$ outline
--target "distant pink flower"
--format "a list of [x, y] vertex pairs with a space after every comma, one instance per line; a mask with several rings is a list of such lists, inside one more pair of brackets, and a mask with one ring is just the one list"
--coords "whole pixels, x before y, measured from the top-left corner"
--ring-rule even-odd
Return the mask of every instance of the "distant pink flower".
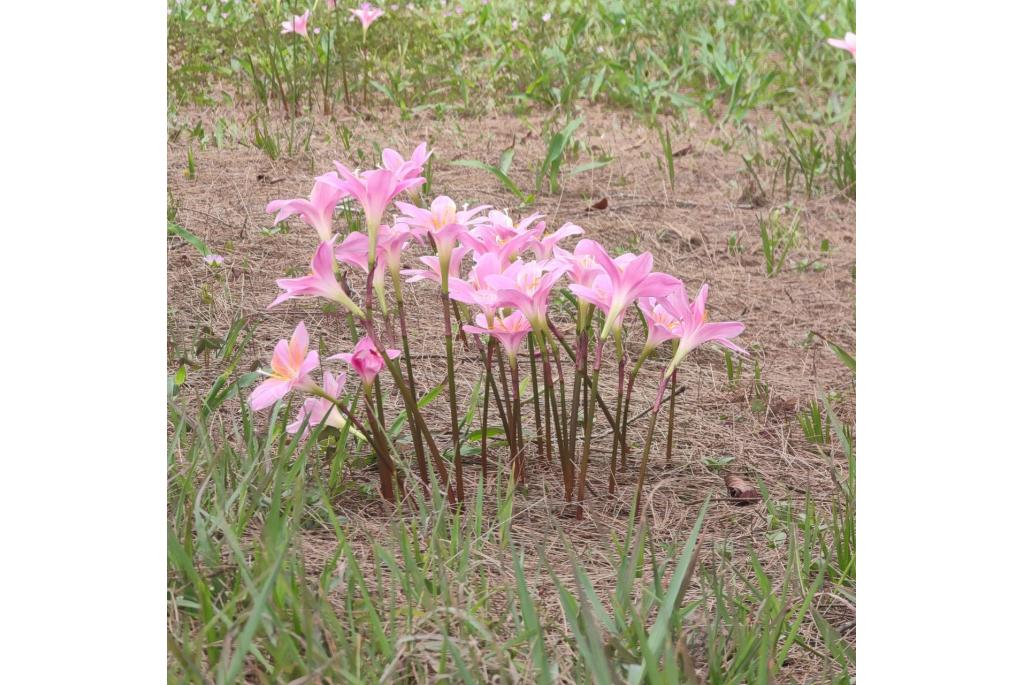
[[[402, 269], [401, 274], [407, 277], [407, 282], [412, 283], [424, 280], [428, 280], [441, 283], [441, 270], [439, 257], [434, 255], [420, 257], [420, 261], [428, 267], [427, 269]], [[448, 267], [448, 277], [449, 283], [459, 275], [461, 262], [465, 254], [469, 252], [469, 247], [459, 246], [452, 250]]]
[[[362, 380], [365, 388], [369, 387], [379, 373], [386, 365], [384, 360], [369, 337], [364, 337], [357, 344], [352, 353], [341, 353], [329, 357], [327, 361], [339, 359], [350, 364]], [[396, 349], [385, 349], [386, 353], [390, 359], [396, 359], [401, 355], [401, 351]]]
[[831, 46], [848, 51], [856, 61], [856, 34], [848, 31], [843, 39], [834, 38], [830, 38], [826, 41]]
[[[325, 423], [329, 426], [340, 429], [348, 423], [336, 406], [331, 400], [321, 397], [308, 397], [304, 402], [293, 422], [286, 426], [287, 433], [296, 434], [302, 426], [305, 419], [309, 418], [303, 435], [308, 435], [311, 429]], [[332, 398], [339, 398], [346, 382], [346, 374], [343, 370], [336, 377], [328, 371], [324, 371], [323, 391]]]
[[337, 205], [348, 192], [318, 178], [308, 200], [300, 198], [287, 200], [273, 200], [267, 206], [265, 210], [269, 213], [278, 212], [273, 225], [297, 213], [301, 220], [316, 230], [322, 242], [330, 241], [333, 234], [332, 221], [333, 214]]
[[338, 0], [326, 0], [326, 5], [328, 9], [332, 10], [336, 9], [337, 1]]
[[306, 277], [278, 279], [276, 284], [285, 291], [272, 302], [268, 309], [290, 299], [301, 297], [322, 297], [339, 303], [360, 318], [364, 317], [363, 312], [345, 293], [334, 274], [334, 245], [332, 241], [321, 242], [311, 261], [311, 274]]
[[308, 38], [307, 26], [311, 11], [307, 9], [302, 16], [295, 15], [291, 21], [286, 21], [282, 22], [282, 34], [292, 33], [293, 32]]
[[390, 148], [385, 148], [382, 152], [383, 167], [391, 171], [401, 180], [413, 179], [421, 175], [428, 159], [432, 155], [432, 151], [428, 151], [426, 141], [415, 148], [409, 159], [405, 160], [398, 152]]
[[510, 360], [514, 360], [523, 341], [533, 328], [521, 311], [515, 311], [505, 317], [495, 316], [490, 324], [485, 314], [478, 314], [475, 319], [476, 325], [464, 325], [462, 330], [477, 335], [488, 335], [500, 341]]
[[519, 24], [518, 20], [513, 20], [511, 23], [511, 30], [514, 32], [518, 30]]
[[249, 401], [250, 406], [255, 412], [272, 405], [294, 389], [312, 390], [316, 385], [309, 375], [319, 364], [319, 356], [316, 351], [308, 352], [309, 337], [303, 322], [299, 322], [290, 341], [278, 340], [271, 362], [271, 372], [268, 379], [259, 385], [250, 396]]
[[349, 9], [350, 13], [357, 18], [361, 24], [365, 41], [366, 33], [371, 24], [384, 15], [384, 11], [368, 3], [363, 2], [358, 9]]
[[729, 322], [707, 323], [706, 302], [708, 294], [708, 284], [703, 284], [691, 306], [686, 295], [685, 286], [681, 287], [672, 297], [663, 301], [667, 308], [674, 309], [674, 314], [678, 315], [681, 328], [678, 347], [666, 372], [667, 378], [687, 354], [698, 346], [710, 342], [715, 342], [742, 354], [747, 354], [746, 350], [732, 343], [731, 339], [742, 333], [746, 327], [740, 322]]
[[488, 285], [497, 291], [499, 306], [510, 306], [518, 308], [530, 322], [536, 332], [544, 331], [547, 326], [546, 318], [550, 292], [568, 267], [560, 262], [551, 260], [545, 263], [533, 261], [526, 263], [519, 261], [514, 263], [501, 274], [488, 276], [487, 281]]
[[532, 241], [530, 246], [538, 259], [550, 259], [554, 254], [554, 249], [561, 240], [570, 236], [583, 234], [584, 230], [580, 227], [570, 222], [565, 224], [552, 234], [544, 233]]
[[550, 21], [551, 17], [551, 13], [545, 13], [542, 17], [542, 21], [546, 23], [546, 22]]
[[209, 254], [204, 257], [203, 261], [208, 265], [214, 265], [219, 266], [223, 265], [224, 261], [224, 257], [218, 254]]
[[605, 313], [605, 324], [600, 336], [603, 340], [613, 331], [620, 331], [625, 315], [632, 304], [638, 297], [649, 296], [662, 297], [681, 285], [679, 280], [666, 274], [651, 271], [654, 259], [650, 253], [644, 253], [638, 256], [627, 254], [613, 260], [599, 243], [593, 243], [594, 258], [605, 271], [604, 278], [599, 276], [592, 287], [575, 284], [570, 284], [570, 290], [581, 299], [595, 305]]

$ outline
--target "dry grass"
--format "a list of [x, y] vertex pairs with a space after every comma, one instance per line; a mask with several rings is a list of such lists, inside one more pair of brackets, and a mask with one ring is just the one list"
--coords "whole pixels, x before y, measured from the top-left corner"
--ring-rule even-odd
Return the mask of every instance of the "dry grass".
[[[854, 352], [854, 204], [838, 197], [792, 198], [793, 209], [799, 209], [805, 242], [794, 253], [809, 255], [824, 238], [833, 245], [820, 272], [789, 269], [768, 279], [759, 250], [758, 220], [770, 207], [750, 208], [743, 193], [748, 179], [738, 154], [725, 154], [710, 141], [721, 132], [698, 126], [675, 146], [692, 145], [692, 152], [676, 158], [676, 192], [658, 166], [659, 138], [627, 115], [592, 109], [578, 135], [592, 149], [615, 155], [612, 165], [566, 180], [560, 196], [540, 195], [534, 209], [544, 213], [550, 227], [572, 220], [607, 245], [654, 253], [656, 268], [685, 279], [692, 293], [704, 280], [711, 284], [710, 317], [719, 320], [741, 320], [748, 326], [740, 342], [752, 350], [769, 393], [766, 412], [755, 411], [750, 361], [739, 384], [729, 385], [719, 351], [699, 351], [681, 369], [680, 382], [688, 388], [677, 408], [676, 444], [670, 465], [664, 459], [667, 411], [661, 415], [644, 502], [655, 541], [681, 541], [689, 531], [700, 503], [710, 494], [715, 497], [704, 526], [705, 551], [716, 542], [730, 541], [739, 557], [752, 547], [771, 574], [785, 562], [785, 551], [768, 545], [763, 506], [739, 507], [727, 500], [721, 473], [701, 460], [726, 455], [735, 457], [727, 469], [762, 480], [774, 499], [802, 501], [808, 496], [826, 506], [835, 493], [828, 465], [805, 439], [793, 411], [805, 408], [819, 387], [841, 393], [840, 416], [852, 424], [855, 393], [850, 374], [819, 341], [807, 341], [812, 329]], [[310, 228], [296, 224], [288, 234], [263, 235], [272, 220], [262, 209], [270, 199], [307, 195], [314, 175], [329, 169], [331, 160], [356, 161], [343, 153], [339, 123], [320, 122], [316, 129], [339, 131], [335, 136], [313, 138], [309, 153], [272, 162], [262, 151], [247, 147], [195, 150], [197, 179], [183, 178], [187, 144], [171, 143], [168, 150], [168, 182], [180, 223], [227, 257], [227, 267], [214, 274], [190, 246], [172, 238], [168, 248], [169, 342], [186, 347], [204, 324], [221, 333], [239, 313], [259, 320], [250, 363], [266, 363], [275, 340], [287, 336], [301, 318], [333, 354], [350, 345], [342, 323], [312, 300], [290, 301], [267, 316], [265, 307], [278, 292], [274, 283], [290, 267], [305, 268], [315, 238]], [[532, 188], [532, 164], [545, 155], [539, 120], [508, 118], [481, 120], [344, 121], [369, 156], [373, 143], [405, 150], [428, 138], [436, 152], [432, 190], [469, 203], [514, 204], [514, 199], [487, 173], [446, 163], [459, 158], [493, 161], [514, 140], [518, 151], [511, 175], [522, 188]], [[514, 537], [527, 546], [553, 541], [555, 524], [569, 533], [600, 594], [615, 586], [606, 548], [609, 528], [623, 534], [636, 468], [622, 472], [615, 497], [605, 492], [610, 441], [595, 442], [590, 475], [597, 497], [588, 495], [584, 522], [561, 516], [560, 474], [542, 462], [532, 467], [529, 491], [518, 497]], [[422, 283], [406, 288], [412, 341], [421, 387], [440, 382], [445, 374], [440, 335], [436, 290]], [[387, 514], [379, 503], [354, 495], [336, 504], [352, 528], [351, 542], [364, 541], [367, 558], [371, 542], [387, 534]], [[309, 533], [303, 542], [311, 573], [334, 545], [333, 535]], [[650, 406], [658, 365], [649, 362], [637, 383], [633, 406], [636, 413]], [[560, 615], [557, 598], [533, 560], [532, 586], [553, 617]], [[466, 397], [479, 374], [475, 355], [464, 353], [457, 378], [461, 395]], [[794, 654], [785, 671], [796, 679], [820, 669], [807, 653]], [[192, 370], [186, 391], [202, 392], [217, 371]], [[837, 602], [823, 607], [836, 625], [853, 620], [851, 608]], [[634, 468], [646, 421], [637, 421], [630, 432]], [[505, 553], [496, 549], [491, 574], [510, 575]], [[615, 398], [615, 371], [602, 373], [602, 396]], [[430, 409], [432, 425], [446, 426], [446, 410], [440, 402]], [[731, 255], [726, 247], [731, 234], [737, 234], [747, 251]], [[557, 566], [568, 562], [549, 544], [547, 558]], [[610, 201], [606, 211], [585, 211], [603, 196]], [[468, 466], [468, 477], [475, 482], [478, 467]], [[524, 417], [532, 423], [532, 408], [524, 405]], [[213, 300], [204, 305], [200, 293], [205, 289]], [[370, 471], [352, 476], [374, 480]]]

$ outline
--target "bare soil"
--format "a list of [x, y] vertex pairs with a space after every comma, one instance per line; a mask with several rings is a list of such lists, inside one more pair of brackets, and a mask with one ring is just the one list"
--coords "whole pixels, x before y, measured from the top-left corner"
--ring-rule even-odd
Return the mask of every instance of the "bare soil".
[[[728, 498], [722, 475], [732, 473], [763, 482], [773, 499], [801, 506], [808, 497], [825, 510], [837, 493], [828, 462], [805, 438], [796, 417], [822, 391], [838, 393], [840, 418], [852, 424], [856, 393], [850, 371], [809, 331], [816, 331], [855, 354], [855, 204], [839, 195], [751, 198], [749, 177], [737, 152], [726, 153], [711, 141], [724, 133], [701, 123], [677, 138], [676, 179], [674, 192], [660, 163], [661, 149], [657, 134], [626, 114], [590, 108], [577, 136], [590, 151], [579, 163], [607, 152], [615, 161], [600, 170], [563, 178], [560, 195], [539, 194], [535, 206], [521, 212], [541, 211], [552, 229], [570, 220], [607, 245], [654, 253], [656, 268], [684, 279], [692, 295], [703, 281], [710, 284], [709, 319], [743, 321], [748, 328], [738, 341], [752, 352], [737, 383], [729, 383], [721, 351], [712, 349], [696, 351], [680, 369], [680, 383], [688, 388], [677, 405], [674, 451], [666, 460], [667, 407], [660, 415], [645, 498], [645, 512], [656, 542], [684, 540], [705, 497], [713, 496], [701, 543], [706, 557], [717, 544], [730, 543], [738, 560], [754, 549], [770, 574], [781, 582], [786, 552], [768, 541], [765, 505], [741, 506]], [[266, 235], [273, 218], [263, 210], [270, 199], [307, 196], [314, 176], [330, 169], [332, 159], [358, 165], [357, 147], [365, 152], [364, 168], [374, 158], [373, 143], [406, 151], [425, 138], [435, 151], [432, 193], [450, 195], [457, 201], [515, 207], [517, 200], [486, 172], [448, 164], [453, 159], [476, 159], [495, 164], [502, 150], [515, 142], [517, 154], [510, 174], [521, 188], [533, 190], [534, 167], [546, 154], [540, 118], [491, 117], [481, 121], [423, 118], [318, 120], [308, 151], [274, 161], [258, 149], [242, 145], [194, 150], [196, 179], [186, 179], [187, 133], [168, 145], [168, 184], [180, 224], [227, 258], [224, 269], [210, 270], [193, 247], [176, 238], [168, 239], [168, 346], [187, 347], [205, 325], [222, 334], [236, 315], [252, 316], [258, 330], [244, 367], [267, 365], [275, 340], [288, 336], [300, 319], [332, 355], [352, 345], [340, 319], [312, 300], [293, 300], [268, 313], [265, 309], [279, 291], [273, 282], [291, 268], [304, 273], [316, 240], [313, 230], [293, 220], [289, 232]], [[608, 530], [623, 534], [646, 424], [643, 418], [630, 427], [631, 465], [618, 475], [619, 489], [612, 497], [606, 487], [611, 441], [602, 418], [594, 441], [585, 519], [579, 522], [563, 513], [560, 471], [532, 455], [529, 490], [518, 497], [514, 535], [520, 545], [546, 544], [549, 562], [568, 564], [557, 540], [556, 526], [568, 532], [601, 594], [615, 586]], [[418, 381], [425, 388], [444, 379], [441, 317], [435, 286], [416, 283], [405, 288]], [[775, 205], [799, 213], [802, 237], [783, 272], [769, 279], [760, 250], [759, 221]], [[376, 500], [354, 493], [336, 504], [352, 525], [351, 541], [371, 541], [387, 534], [389, 513]], [[646, 364], [633, 396], [633, 416], [649, 407], [666, 354]], [[806, 651], [795, 652], [783, 671], [799, 681], [813, 680], [822, 667]], [[481, 372], [475, 354], [462, 352], [457, 375], [460, 397], [467, 397]], [[334, 547], [328, 531], [304, 539], [311, 574]], [[838, 599], [823, 596], [818, 606], [834, 625], [853, 625], [853, 610]], [[540, 571], [533, 583], [550, 616], [559, 616], [558, 599]], [[191, 369], [185, 392], [202, 393], [219, 370]], [[446, 441], [447, 407], [439, 400], [427, 416]], [[602, 372], [602, 396], [613, 401], [616, 395], [614, 364]], [[642, 327], [634, 324], [629, 348], [635, 353], [642, 342]], [[818, 259], [821, 270], [793, 268], [801, 258]], [[345, 153], [341, 127], [351, 130], [352, 151]], [[195, 111], [187, 116], [206, 118], [208, 131], [217, 113]], [[353, 472], [353, 478], [374, 482], [374, 470]], [[468, 465], [466, 483], [477, 480], [479, 466]], [[759, 395], [754, 382], [755, 360], [763, 387]], [[494, 575], [510, 574], [510, 567], [495, 564]], [[721, 457], [734, 457], [723, 469], [712, 464]], [[607, 197], [607, 210], [587, 209]], [[818, 252], [824, 238], [832, 245], [827, 255]], [[416, 250], [409, 250], [408, 267], [417, 263]], [[727, 249], [733, 235], [743, 251]], [[527, 405], [523, 415], [532, 425], [533, 413]]]

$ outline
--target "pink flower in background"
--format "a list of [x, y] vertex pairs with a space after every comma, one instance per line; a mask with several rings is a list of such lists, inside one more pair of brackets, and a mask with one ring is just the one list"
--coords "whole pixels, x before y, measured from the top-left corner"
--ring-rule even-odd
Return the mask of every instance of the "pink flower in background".
[[648, 252], [637, 256], [626, 254], [613, 260], [599, 243], [593, 243], [594, 258], [606, 273], [596, 278], [592, 287], [572, 283], [569, 289], [581, 299], [595, 305], [605, 313], [606, 321], [600, 337], [604, 339], [613, 331], [620, 331], [625, 315], [632, 304], [638, 297], [649, 296], [662, 297], [681, 285], [679, 280], [666, 274], [651, 271], [654, 257]]
[[332, 10], [336, 9], [337, 1], [338, 0], [326, 0], [326, 5], [328, 9]]
[[551, 20], [551, 13], [545, 13], [542, 17], [542, 21], [546, 23]]
[[371, 239], [371, 257], [373, 256], [372, 243], [384, 212], [397, 195], [411, 187], [420, 185], [426, 181], [421, 177], [400, 179], [390, 169], [377, 169], [358, 174], [354, 173], [339, 162], [335, 161], [337, 172], [318, 177], [317, 181], [322, 181], [356, 198], [364, 210]]
[[339, 303], [360, 318], [364, 317], [362, 310], [347, 296], [334, 275], [334, 245], [333, 241], [321, 242], [311, 261], [311, 274], [306, 277], [278, 279], [276, 284], [285, 291], [272, 302], [268, 309], [290, 299], [301, 297], [322, 297]]
[[856, 61], [856, 34], [848, 31], [843, 39], [834, 38], [830, 38], [826, 41], [831, 46], [848, 51]]
[[214, 265], [219, 266], [223, 265], [224, 261], [224, 257], [218, 254], [209, 254], [204, 257], [203, 260], [207, 265]]
[[255, 412], [274, 404], [295, 388], [308, 390], [317, 387], [309, 375], [319, 364], [319, 356], [316, 351], [308, 352], [309, 338], [304, 323], [300, 322], [293, 333], [290, 341], [278, 340], [271, 362], [271, 372], [268, 379], [259, 385], [250, 396], [249, 401], [250, 406]]
[[273, 225], [297, 213], [301, 220], [316, 230], [322, 242], [326, 242], [330, 240], [333, 234], [332, 219], [336, 206], [347, 193], [334, 185], [318, 179], [315, 184], [308, 200], [300, 198], [287, 200], [274, 200], [267, 205], [266, 209], [268, 213], [278, 212]]
[[[402, 275], [408, 277], [407, 282], [412, 283], [424, 280], [428, 280], [440, 283], [441, 279], [440, 258], [435, 255], [420, 257], [420, 261], [428, 267], [427, 269], [405, 269], [401, 271]], [[449, 283], [453, 279], [458, 277], [462, 258], [468, 253], [469, 248], [460, 245], [452, 250], [448, 269]]]
[[[352, 353], [341, 353], [329, 357], [327, 361], [339, 359], [349, 363], [362, 380], [365, 388], [369, 387], [379, 373], [386, 365], [384, 360], [369, 337], [364, 337], [357, 344]], [[390, 359], [396, 359], [401, 355], [401, 351], [396, 349], [386, 349], [386, 353]]]
[[[384, 290], [385, 278], [388, 273], [399, 274], [402, 251], [410, 236], [410, 230], [403, 224], [398, 224], [393, 228], [385, 224], [381, 226], [378, 236], [378, 262], [374, 270], [372, 286], [376, 292], [383, 308], [387, 312]], [[366, 234], [359, 232], [353, 232], [335, 249], [335, 258], [339, 261], [360, 269], [365, 273], [369, 271], [368, 258], [368, 250], [369, 240]]]
[[291, 21], [286, 21], [282, 22], [282, 34], [292, 33], [293, 32], [308, 38], [307, 26], [310, 15], [310, 10], [306, 10], [302, 16], [295, 15]]
[[549, 295], [552, 289], [568, 267], [562, 263], [551, 260], [545, 263], [517, 261], [500, 274], [487, 276], [487, 284], [497, 291], [498, 305], [516, 307], [525, 315], [535, 330], [539, 332], [545, 330], [547, 325], [546, 319]]
[[[325, 423], [329, 426], [341, 429], [348, 423], [332, 401], [322, 397], [311, 397], [304, 400], [303, 404], [293, 422], [286, 426], [287, 433], [296, 434], [302, 426], [304, 420], [309, 419], [303, 434], [308, 435], [311, 429]], [[332, 398], [339, 398], [346, 382], [346, 372], [340, 372], [336, 377], [328, 371], [324, 371], [323, 391]]]
[[363, 30], [364, 40], [368, 29], [377, 19], [384, 15], [384, 11], [370, 4], [363, 2], [358, 9], [349, 9], [350, 13], [360, 21]]
[[383, 167], [391, 171], [401, 180], [412, 179], [421, 175], [424, 167], [433, 151], [427, 151], [427, 144], [424, 142], [417, 146], [408, 160], [404, 159], [398, 152], [390, 148], [385, 148], [382, 152]]
[[518, 259], [520, 255], [536, 237], [537, 233], [543, 229], [543, 225], [530, 229], [518, 234], [496, 229], [493, 225], [482, 224], [475, 227], [462, 236], [463, 243], [470, 246], [478, 257], [485, 254], [493, 254], [498, 258], [502, 270]]
[[476, 325], [464, 325], [462, 330], [477, 335], [489, 335], [500, 341], [510, 360], [514, 360], [523, 341], [533, 328], [521, 311], [515, 311], [504, 317], [497, 316], [489, 323], [485, 314], [478, 314], [475, 319]]
[[498, 210], [493, 210], [488, 213], [486, 221], [481, 222], [482, 226], [482, 230], [487, 230], [504, 239], [508, 240], [527, 231], [534, 222], [543, 217], [543, 214], [535, 213], [521, 220], [518, 224], [514, 223], [510, 216], [506, 213]]
[[565, 224], [552, 234], [544, 233], [539, 237], [532, 240], [530, 246], [533, 250], [537, 259], [550, 259], [554, 254], [554, 249], [562, 239], [575, 235], [581, 235], [585, 232], [582, 228], [570, 222]]
[[736, 352], [747, 355], [746, 351], [730, 341], [745, 330], [744, 324], [737, 322], [729, 322], [707, 323], [706, 303], [708, 295], [708, 285], [704, 283], [691, 305], [688, 301], [684, 285], [671, 298], [663, 301], [667, 308], [679, 317], [681, 332], [679, 336], [679, 346], [666, 372], [666, 377], [672, 373], [687, 354], [698, 346], [710, 342], [716, 342]]

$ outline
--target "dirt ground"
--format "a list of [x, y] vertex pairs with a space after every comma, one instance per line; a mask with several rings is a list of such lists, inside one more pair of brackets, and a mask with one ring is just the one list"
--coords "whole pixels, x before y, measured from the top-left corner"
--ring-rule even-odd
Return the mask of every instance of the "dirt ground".
[[[691, 148], [676, 158], [675, 191], [658, 165], [661, 149], [657, 135], [626, 114], [590, 109], [577, 135], [594, 154], [611, 153], [615, 161], [602, 169], [564, 178], [561, 195], [540, 194], [530, 211], [541, 211], [552, 229], [570, 220], [607, 246], [654, 253], [655, 268], [684, 279], [692, 296], [704, 281], [710, 284], [709, 319], [743, 321], [748, 328], [737, 341], [752, 352], [737, 383], [729, 384], [721, 351], [713, 349], [696, 351], [681, 367], [680, 381], [687, 389], [677, 407], [676, 440], [670, 465], [664, 460], [667, 410], [660, 415], [646, 494], [646, 514], [656, 541], [683, 541], [704, 498], [713, 495], [701, 545], [706, 554], [715, 543], [730, 542], [738, 555], [753, 546], [769, 572], [780, 578], [786, 551], [769, 545], [764, 505], [741, 507], [727, 500], [722, 473], [731, 472], [763, 481], [773, 499], [801, 504], [808, 496], [826, 508], [836, 491], [827, 462], [805, 438], [795, 414], [815, 398], [817, 388], [838, 394], [839, 417], [852, 424], [855, 392], [851, 374], [819, 340], [808, 337], [812, 329], [855, 354], [855, 204], [835, 194], [809, 199], [797, 194], [789, 200], [790, 214], [799, 209], [802, 238], [789, 259], [818, 259], [822, 267], [801, 271], [789, 265], [775, 277], [767, 278], [760, 250], [759, 219], [788, 200], [778, 197], [751, 203], [744, 164], [736, 150], [726, 153], [711, 140], [723, 134], [700, 122], [673, 142], [676, 149]], [[168, 341], [185, 347], [203, 324], [222, 334], [238, 314], [258, 319], [257, 335], [243, 367], [268, 363], [274, 343], [302, 320], [331, 354], [349, 349], [349, 337], [337, 317], [324, 314], [320, 301], [291, 300], [268, 314], [266, 308], [278, 292], [274, 282], [290, 268], [305, 272], [317, 237], [296, 219], [288, 233], [265, 235], [273, 220], [263, 209], [271, 199], [307, 196], [315, 175], [332, 169], [331, 160], [359, 163], [342, 145], [341, 125], [351, 130], [352, 145], [373, 156], [372, 142], [406, 152], [426, 138], [434, 149], [433, 194], [448, 194], [460, 202], [516, 206], [515, 198], [486, 172], [448, 164], [452, 159], [476, 159], [495, 164], [502, 149], [516, 141], [516, 157], [510, 174], [523, 189], [533, 189], [533, 166], [546, 154], [538, 118], [494, 117], [479, 121], [439, 120], [426, 116], [410, 120], [319, 122], [308, 152], [272, 161], [263, 151], [242, 145], [194, 150], [196, 179], [185, 178], [187, 135], [168, 146], [168, 183], [179, 223], [226, 257], [225, 267], [214, 273], [191, 246], [173, 237], [168, 243]], [[618, 476], [620, 488], [614, 497], [606, 489], [611, 440], [594, 440], [590, 477], [597, 496], [588, 495], [585, 521], [553, 517], [572, 537], [600, 592], [615, 585], [607, 547], [608, 529], [623, 532], [646, 424], [643, 419], [630, 426], [633, 467]], [[445, 376], [436, 287], [423, 283], [405, 287], [414, 355], [428, 355], [417, 362], [418, 383], [434, 385]], [[545, 539], [555, 531], [546, 510], [561, 511], [560, 472], [542, 462], [530, 469], [530, 489], [517, 500], [519, 542]], [[378, 502], [355, 495], [338, 505], [368, 542], [387, 528], [386, 516]], [[664, 352], [638, 378], [632, 406], [634, 415], [650, 406]], [[464, 352], [457, 375], [460, 396], [467, 397], [480, 372], [476, 356]], [[313, 567], [331, 551], [334, 537], [311, 534], [304, 542]], [[201, 392], [219, 370], [191, 370], [185, 392]], [[827, 601], [823, 608], [835, 626], [854, 620], [851, 608]], [[794, 652], [790, 673], [813, 674], [819, 667]], [[616, 397], [614, 365], [602, 372], [602, 396]], [[447, 405], [437, 401], [427, 417], [438, 428], [446, 426]], [[643, 329], [634, 324], [630, 350], [639, 350]], [[754, 390], [755, 359], [760, 368], [761, 396]], [[599, 199], [607, 198], [608, 209], [587, 211]], [[743, 251], [729, 251], [729, 238], [735, 234]], [[558, 605], [552, 592], [541, 589], [542, 601]], [[724, 469], [705, 462], [733, 456]], [[823, 238], [832, 246], [825, 256], [818, 251]], [[478, 467], [470, 465], [467, 483], [476, 479]], [[354, 474], [373, 482], [374, 471]], [[191, 112], [212, 122], [215, 114]], [[594, 434], [606, 432], [601, 418]], [[418, 261], [412, 249], [406, 265]]]

